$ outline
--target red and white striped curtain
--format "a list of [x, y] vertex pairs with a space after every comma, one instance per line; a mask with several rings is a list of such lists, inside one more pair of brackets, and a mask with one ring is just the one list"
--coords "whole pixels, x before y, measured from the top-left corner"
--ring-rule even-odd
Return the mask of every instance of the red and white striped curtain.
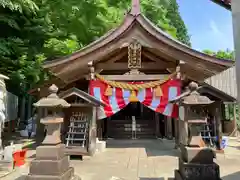
[[[151, 109], [156, 112], [162, 113], [164, 115], [175, 118], [178, 117], [178, 110], [177, 106], [168, 102], [173, 99], [177, 96], [180, 95], [180, 91], [181, 85], [180, 81], [175, 79], [170, 79], [161, 85], [162, 92], [162, 96], [158, 97], [154, 96], [154, 90], [151, 88], [142, 89], [138, 91], [136, 95], [139, 101], [147, 107]], [[99, 100], [104, 102], [107, 105], [104, 107], [100, 107], [98, 113], [98, 119], [102, 119], [111, 116], [127, 106], [130, 102], [129, 98], [131, 93], [130, 91], [121, 88], [117, 88], [113, 87], [111, 96], [105, 96], [105, 92], [108, 86], [107, 84], [100, 80], [91, 80], [90, 83], [90, 94]]]

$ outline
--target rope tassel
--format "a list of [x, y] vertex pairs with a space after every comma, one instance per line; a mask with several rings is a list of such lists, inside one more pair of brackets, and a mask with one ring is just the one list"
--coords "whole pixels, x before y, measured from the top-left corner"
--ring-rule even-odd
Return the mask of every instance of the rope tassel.
[[131, 91], [131, 93], [129, 99], [130, 102], [138, 102], [138, 97], [137, 99], [136, 92], [135, 91]]
[[113, 92], [113, 91], [112, 87], [108, 85], [107, 87], [104, 95], [107, 96], [112, 96]]
[[163, 94], [162, 90], [160, 86], [156, 86], [158, 87], [154, 88], [154, 94], [156, 97], [160, 97], [164, 95]]

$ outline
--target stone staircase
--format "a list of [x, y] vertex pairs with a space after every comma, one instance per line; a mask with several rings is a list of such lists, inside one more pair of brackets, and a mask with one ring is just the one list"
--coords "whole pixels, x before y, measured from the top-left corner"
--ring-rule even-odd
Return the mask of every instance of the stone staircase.
[[[108, 136], [109, 138], [120, 139], [132, 139], [132, 121], [130, 120], [112, 120], [108, 122], [109, 124]], [[148, 139], [155, 138], [155, 130], [154, 121], [152, 120], [136, 120], [136, 138], [139, 139]]]

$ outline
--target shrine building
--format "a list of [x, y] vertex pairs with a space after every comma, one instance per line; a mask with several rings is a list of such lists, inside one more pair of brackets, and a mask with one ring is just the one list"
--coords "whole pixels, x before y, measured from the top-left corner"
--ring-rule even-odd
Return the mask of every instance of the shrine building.
[[[47, 89], [50, 84], [56, 84], [60, 90], [59, 96], [66, 99], [72, 105], [65, 115], [65, 125], [62, 132], [66, 136], [62, 139], [65, 141], [71, 122], [74, 118], [79, 120], [84, 118], [80, 109], [84, 103], [98, 106], [97, 109], [96, 122], [97, 126], [96, 132], [99, 139], [109, 138], [118, 139], [145, 139], [163, 137], [175, 137], [177, 132], [178, 110], [177, 104], [169, 103], [184, 92], [186, 87], [192, 81], [197, 82], [199, 86], [198, 91], [207, 96], [212, 100], [219, 103], [220, 109], [224, 101], [230, 102], [235, 101], [235, 99], [207, 85], [204, 80], [225, 70], [233, 66], [233, 61], [221, 59], [196, 51], [174, 39], [157, 27], [147, 18], [141, 13], [139, 0], [132, 0], [132, 6], [129, 12], [125, 16], [121, 24], [84, 48], [68, 56], [44, 63], [44, 68], [51, 72], [55, 77], [42, 86], [31, 91], [31, 93], [39, 97], [46, 96]], [[89, 130], [92, 124], [88, 123]], [[86, 97], [87, 92], [91, 95]], [[90, 100], [92, 96], [95, 100]], [[102, 103], [97, 103], [96, 100]]]

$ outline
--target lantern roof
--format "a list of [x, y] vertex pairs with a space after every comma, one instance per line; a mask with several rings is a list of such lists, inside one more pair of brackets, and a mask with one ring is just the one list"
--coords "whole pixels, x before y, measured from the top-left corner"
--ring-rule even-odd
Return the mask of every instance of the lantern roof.
[[70, 107], [70, 104], [66, 101], [63, 99], [58, 97], [57, 93], [58, 91], [58, 87], [54, 84], [50, 86], [48, 90], [49, 90], [50, 95], [46, 96], [48, 97], [41, 98], [38, 102], [34, 103], [34, 106], [39, 107], [58, 108], [56, 107], [65, 108]]
[[211, 100], [206, 96], [201, 95], [198, 91], [200, 88], [197, 83], [193, 82], [191, 82], [188, 87], [186, 91], [171, 101], [171, 103], [181, 102], [181, 104], [190, 105], [206, 105], [214, 103], [215, 102]]

